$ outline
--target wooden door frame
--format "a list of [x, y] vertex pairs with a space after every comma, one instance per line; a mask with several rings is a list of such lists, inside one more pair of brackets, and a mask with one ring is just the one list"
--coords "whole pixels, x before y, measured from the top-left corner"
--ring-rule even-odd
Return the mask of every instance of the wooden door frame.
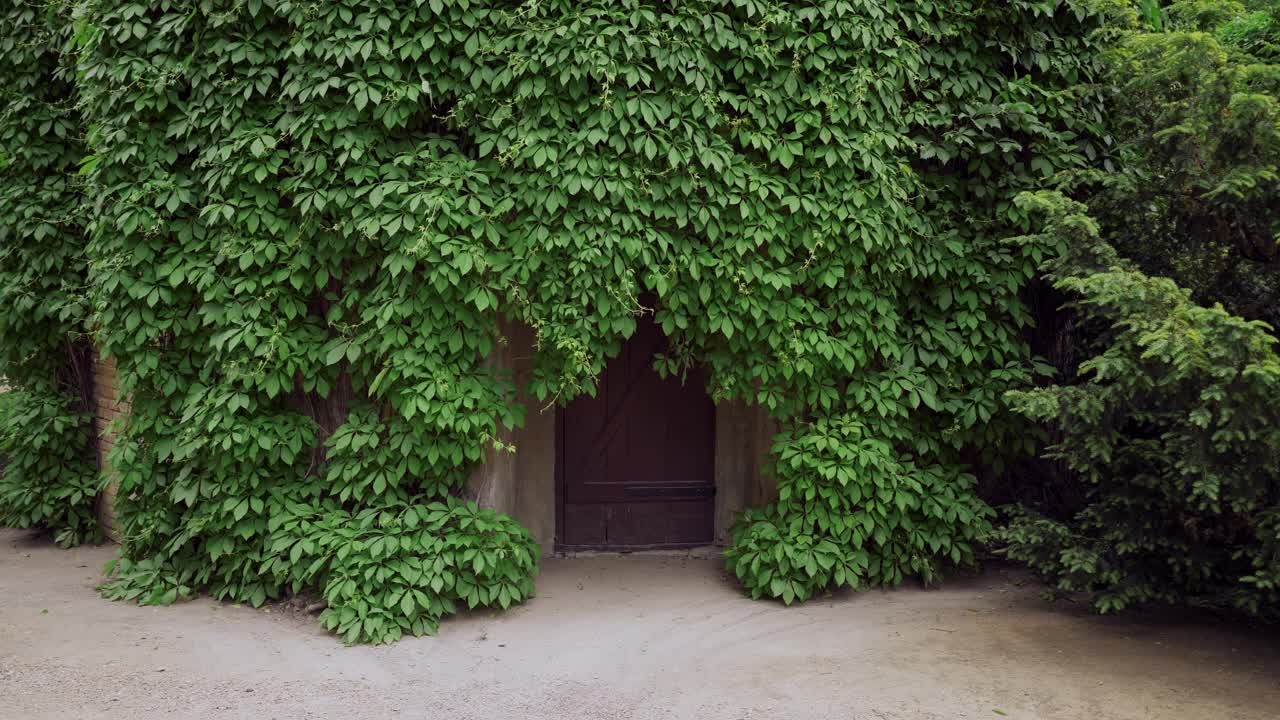
[[566, 493], [565, 488], [564, 427], [563, 406], [557, 403], [555, 409], [554, 425], [555, 429], [554, 449], [555, 497], [555, 531], [553, 552], [561, 552], [570, 546], [564, 545], [563, 540], [565, 536], [564, 527], [565, 520], [564, 503]]

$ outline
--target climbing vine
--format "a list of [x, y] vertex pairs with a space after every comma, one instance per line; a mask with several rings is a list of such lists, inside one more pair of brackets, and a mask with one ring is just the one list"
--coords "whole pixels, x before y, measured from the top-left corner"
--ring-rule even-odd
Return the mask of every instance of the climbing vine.
[[999, 242], [1025, 219], [1011, 198], [1093, 158], [1098, 131], [1088, 90], [1099, 4], [1082, 0], [730, 2], [391, 0], [158, 0], [149, 4], [83, 0], [75, 10], [73, 54], [86, 139], [89, 298], [101, 351], [114, 357], [133, 411], [112, 456], [124, 547], [107, 596], [161, 604], [198, 592], [258, 604], [302, 588], [321, 592], [328, 606], [322, 621], [348, 641], [385, 641], [430, 631], [458, 607], [507, 606], [529, 597], [539, 548], [513, 520], [458, 498], [470, 471], [523, 416], [513, 380], [483, 361], [504, 339], [498, 318], [532, 327], [538, 347], [527, 391], [539, 400], [564, 402], [593, 389], [605, 362], [649, 312], [673, 341], [658, 369], [673, 374], [700, 363], [715, 397], [764, 405], [781, 423], [773, 454], [779, 500], [742, 516], [727, 558], [751, 595], [802, 600], [830, 587], [897, 583], [910, 574], [931, 579], [944, 563], [967, 564], [992, 512], [974, 495], [973, 471], [1029, 441], [1001, 414], [1003, 391], [1029, 382], [1030, 358], [1020, 334], [1029, 320], [1017, 294], [1040, 260], [1040, 248]]
[[62, 52], [68, 40], [68, 8], [61, 3], [9, 2], [0, 12], [0, 192], [0, 385], [0, 448], [5, 467], [0, 475], [0, 525], [49, 529], [59, 544], [71, 545], [101, 537], [94, 513], [97, 479], [91, 441], [91, 354], [85, 331], [85, 239], [77, 165], [85, 153], [70, 69]]

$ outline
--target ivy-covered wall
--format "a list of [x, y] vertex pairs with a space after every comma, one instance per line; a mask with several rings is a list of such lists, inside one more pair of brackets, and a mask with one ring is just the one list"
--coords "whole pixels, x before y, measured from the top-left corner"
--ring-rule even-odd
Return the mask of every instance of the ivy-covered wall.
[[[518, 523], [458, 499], [469, 475], [531, 408], [593, 392], [596, 375], [647, 312], [673, 340], [662, 371], [704, 366], [714, 398], [765, 407], [781, 428], [772, 448], [779, 499], [740, 518], [728, 560], [750, 594], [792, 601], [833, 586], [889, 584], [969, 560], [991, 512], [973, 493], [975, 466], [991, 466], [1030, 441], [1002, 412], [1001, 392], [1031, 378], [1019, 291], [1039, 260], [1037, 249], [1000, 242], [1025, 219], [1011, 198], [1093, 154], [1091, 102], [1068, 90], [1092, 73], [1093, 3], [1084, 0], [897, 2], [883, 0], [626, 2], [163, 0], [146, 4], [85, 0], [76, 7], [74, 60], [85, 123], [89, 276], [94, 322], [133, 411], [114, 454], [124, 559], [107, 595], [163, 603], [201, 590], [257, 604], [290, 590], [318, 589], [329, 603], [323, 622], [350, 640], [383, 641], [427, 631], [461, 604], [509, 606], [530, 594], [538, 549]], [[485, 360], [506, 341], [499, 319], [531, 328], [537, 351], [522, 387]]]
[[76, 171], [84, 153], [81, 117], [77, 111], [72, 66], [66, 54], [70, 8], [61, 3], [10, 1], [0, 7], [0, 386], [0, 456], [4, 464], [0, 479], [0, 526], [43, 527], [52, 531], [59, 544], [71, 545], [100, 537], [94, 514], [96, 475], [92, 443], [92, 353], [86, 332], [86, 266], [81, 184]]

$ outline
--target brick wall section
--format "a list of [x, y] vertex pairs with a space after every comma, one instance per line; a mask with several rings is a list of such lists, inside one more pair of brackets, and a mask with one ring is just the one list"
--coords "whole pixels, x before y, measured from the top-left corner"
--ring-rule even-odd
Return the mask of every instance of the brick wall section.
[[[94, 373], [95, 431], [98, 437], [96, 452], [99, 470], [105, 477], [112, 477], [107, 457], [115, 443], [117, 421], [124, 422], [130, 410], [128, 401], [120, 398], [116, 378], [116, 364], [114, 358], [103, 356], [95, 349], [94, 358]], [[97, 506], [98, 516], [108, 536], [118, 540], [118, 529], [114, 508], [117, 483], [110, 479], [98, 497]]]

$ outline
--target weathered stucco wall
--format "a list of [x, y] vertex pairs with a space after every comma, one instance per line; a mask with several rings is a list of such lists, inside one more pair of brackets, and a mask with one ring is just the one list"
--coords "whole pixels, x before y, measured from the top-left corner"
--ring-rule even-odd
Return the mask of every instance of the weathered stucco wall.
[[735, 516], [747, 507], [764, 505], [776, 499], [776, 482], [765, 472], [764, 461], [778, 427], [763, 408], [736, 401], [720, 403], [716, 409], [715, 481], [716, 487], [715, 538], [718, 545], [726, 544]]
[[[93, 393], [95, 405], [94, 428], [97, 438], [96, 449], [98, 466], [102, 474], [111, 477], [108, 456], [115, 444], [117, 421], [124, 422], [127, 418], [130, 408], [127, 400], [120, 398], [116, 377], [116, 364], [114, 358], [102, 355], [95, 349], [94, 356]], [[119, 529], [114, 509], [117, 484], [111, 480], [98, 495], [96, 506], [98, 517], [108, 537], [118, 540]]]
[[533, 330], [521, 324], [504, 324], [500, 328], [507, 342], [498, 346], [488, 361], [493, 370], [512, 372], [517, 386], [522, 389], [519, 399], [527, 408], [524, 427], [502, 432], [498, 440], [515, 450], [489, 449], [485, 463], [472, 474], [467, 487], [468, 496], [483, 506], [511, 515], [528, 529], [546, 556], [554, 551], [556, 519], [556, 474], [555, 407], [545, 408], [522, 393], [531, 373], [534, 350]]
[[[556, 496], [556, 413], [554, 405], [548, 406], [526, 396], [522, 390], [519, 400], [526, 406], [525, 426], [513, 434], [513, 442], [516, 447], [515, 480], [517, 491], [512, 516], [529, 529], [545, 555], [554, 551], [557, 515]], [[527, 386], [532, 369], [534, 350], [534, 334], [531, 328], [520, 324], [508, 333], [511, 343], [517, 386], [523, 389]]]

